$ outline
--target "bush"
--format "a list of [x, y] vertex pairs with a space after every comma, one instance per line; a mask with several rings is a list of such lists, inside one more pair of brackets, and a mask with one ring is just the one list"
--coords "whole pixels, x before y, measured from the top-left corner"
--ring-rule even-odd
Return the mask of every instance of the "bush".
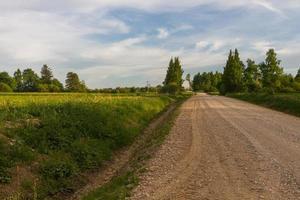
[[8, 85], [4, 83], [1, 82], [0, 85], [0, 92], [13, 92], [12, 88]]
[[165, 93], [173, 94], [174, 95], [178, 92], [179, 92], [181, 88], [175, 83], [171, 83], [167, 85], [162, 88], [162, 92]]
[[4, 144], [4, 142], [0, 140], [0, 172], [0, 183], [9, 183], [11, 179], [11, 176], [8, 170], [11, 166], [11, 162], [9, 158], [8, 157], [7, 152], [7, 148]]
[[52, 158], [43, 162], [41, 166], [40, 171], [43, 177], [46, 178], [54, 179], [56, 180], [68, 178], [75, 174], [75, 170], [76, 172], [76, 167], [71, 161], [68, 157], [64, 156], [57, 156], [57, 155]]
[[41, 196], [53, 195], [59, 192], [64, 192], [72, 190], [72, 184], [71, 179], [77, 171], [77, 167], [76, 164], [68, 157], [69, 156], [56, 154], [51, 156], [51, 158], [43, 162], [40, 167], [40, 173], [42, 177], [42, 184], [40, 185], [39, 192]]
[[295, 81], [292, 86], [294, 90], [300, 92], [300, 82], [297, 82]]
[[22, 162], [24, 163], [33, 161], [35, 159], [35, 155], [33, 151], [28, 147], [18, 143], [15, 143], [11, 148], [9, 153], [11, 158], [12, 158], [13, 162]]
[[108, 159], [110, 157], [111, 153], [111, 152], [106, 142], [101, 141], [93, 139], [84, 139], [74, 142], [71, 148], [71, 152], [72, 156], [76, 162], [80, 169], [89, 169], [99, 167], [99, 166], [103, 161]]
[[291, 87], [283, 87], [285, 88], [281, 88], [280, 91], [280, 92], [285, 93], [291, 93], [295, 92], [295, 89]]

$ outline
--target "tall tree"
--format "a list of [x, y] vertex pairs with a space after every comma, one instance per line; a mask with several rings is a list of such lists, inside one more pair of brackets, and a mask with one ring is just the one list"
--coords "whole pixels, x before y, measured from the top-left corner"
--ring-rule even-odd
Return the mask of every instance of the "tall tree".
[[25, 92], [34, 92], [38, 91], [39, 78], [38, 76], [32, 69], [28, 68], [23, 71], [22, 78], [23, 78], [22, 89]]
[[42, 83], [46, 84], [50, 84], [52, 80], [53, 76], [53, 74], [51, 68], [50, 69], [47, 65], [43, 65], [42, 69], [41, 70], [41, 79]]
[[192, 87], [191, 75], [189, 74], [187, 74], [185, 80], [188, 82], [189, 86], [189, 91]]
[[21, 91], [22, 91], [23, 80], [22, 73], [20, 69], [17, 69], [16, 73], [15, 71], [14, 74], [14, 78], [16, 83], [16, 87], [15, 90], [20, 92]]
[[235, 49], [234, 55], [230, 49], [230, 51], [226, 65], [224, 69], [223, 80], [222, 79], [223, 85], [223, 93], [232, 92], [237, 92], [242, 90], [243, 86], [242, 82], [243, 74], [244, 67], [242, 62], [240, 59], [239, 54], [237, 49]]
[[183, 81], [184, 81], [182, 77], [183, 73], [182, 67], [180, 61], [178, 57], [175, 57], [175, 59], [171, 58], [165, 79], [163, 83], [164, 85], [163, 90], [166, 92], [171, 93], [175, 93], [181, 90], [182, 88]]
[[174, 82], [175, 78], [175, 73], [174, 73], [175, 71], [173, 58], [172, 57], [169, 63], [169, 66], [167, 70], [167, 73], [165, 79], [163, 83], [165, 84], [163, 85], [168, 85], [173, 82]]
[[67, 72], [66, 83], [66, 89], [71, 92], [84, 92], [86, 90], [86, 86], [85, 86], [84, 82], [80, 81], [79, 77], [76, 73], [70, 72], [68, 74]]
[[276, 54], [274, 49], [270, 49], [266, 54], [266, 56], [265, 63], [260, 64], [260, 69], [262, 73], [262, 82], [264, 87], [269, 88], [272, 92], [273, 93], [280, 88], [281, 84], [281, 82], [280, 80], [283, 73], [283, 68], [280, 67], [280, 65], [281, 61], [277, 59], [277, 54]]
[[0, 83], [3, 83], [7, 85], [12, 89], [10, 90], [14, 90], [16, 86], [16, 83], [14, 79], [6, 72], [0, 72]]
[[247, 62], [247, 67], [244, 72], [244, 82], [246, 89], [250, 92], [258, 91], [261, 87], [261, 76], [258, 65], [255, 64], [255, 61], [248, 59]]
[[180, 90], [182, 87], [182, 85], [184, 81], [182, 77], [184, 72], [182, 68], [181, 61], [180, 63], [179, 57], [175, 57], [174, 66], [176, 77], [175, 75], [176, 79], [176, 82]]
[[300, 67], [295, 77], [295, 81], [298, 82], [300, 82]]

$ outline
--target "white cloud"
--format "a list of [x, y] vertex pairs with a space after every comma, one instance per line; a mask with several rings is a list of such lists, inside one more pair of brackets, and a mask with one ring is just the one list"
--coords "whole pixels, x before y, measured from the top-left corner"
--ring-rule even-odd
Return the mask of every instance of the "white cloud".
[[[54, 70], [63, 81], [66, 71], [79, 71], [90, 87], [101, 87], [115, 84], [102, 82], [108, 78], [122, 76], [122, 77], [141, 76], [141, 84], [150, 75], [153, 82], [158, 83], [163, 77], [168, 60], [172, 56], [181, 56], [185, 68], [199, 67], [213, 65], [222, 65], [226, 58], [228, 49], [237, 47], [246, 48], [242, 55], [250, 55], [249, 50], [257, 51], [261, 55], [265, 54], [266, 50], [274, 46], [278, 49], [278, 53], [288, 57], [296, 64], [299, 41], [270, 43], [267, 35], [256, 38], [251, 38], [233, 39], [240, 34], [233, 31], [230, 36], [224, 34], [224, 30], [210, 30], [199, 36], [187, 32], [194, 28], [195, 24], [190, 25], [178, 20], [178, 26], [174, 28], [170, 27], [165, 24], [158, 24], [162, 27], [157, 30], [157, 38], [161, 39], [161, 45], [154, 46], [147, 46], [144, 42], [148, 40], [150, 36], [133, 34], [120, 41], [112, 42], [103, 42], [102, 36], [108, 37], [115, 34], [130, 34], [134, 29], [131, 24], [127, 24], [121, 20], [109, 15], [109, 10], [115, 8], [134, 8], [149, 12], [166, 12], [181, 11], [203, 5], [213, 5], [213, 9], [222, 10], [237, 8], [250, 9], [255, 11], [258, 7], [260, 12], [266, 12], [282, 17], [291, 9], [295, 12], [300, 6], [300, 2], [296, 0], [251, 0], [247, 1], [243, 0], [155, 0], [144, 1], [138, 0], [55, 0], [48, 1], [32, 0], [22, 0], [6, 1], [2, 0], [0, 4], [0, 62], [1, 70], [16, 70], [8, 66], [24, 67], [32, 67], [38, 72], [41, 65], [45, 63], [54, 66]], [[158, 47], [170, 40], [182, 47], [166, 49]], [[176, 37], [176, 32], [187, 31], [185, 36]], [[196, 49], [184, 49], [189, 45], [196, 45]], [[87, 39], [91, 34], [98, 38], [94, 40]], [[253, 26], [253, 32], [261, 30], [255, 30], [255, 24], [249, 25]], [[237, 26], [233, 21], [231, 26]], [[224, 23], [224, 28], [230, 25]], [[243, 27], [239, 25], [241, 32]]]
[[165, 39], [166, 38], [170, 35], [168, 31], [166, 29], [162, 28], [159, 28], [157, 29], [158, 33], [157, 38], [161, 39]]

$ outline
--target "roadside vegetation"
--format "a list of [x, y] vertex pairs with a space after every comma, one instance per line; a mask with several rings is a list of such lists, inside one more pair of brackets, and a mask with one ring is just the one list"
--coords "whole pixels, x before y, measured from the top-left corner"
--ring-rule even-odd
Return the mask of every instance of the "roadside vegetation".
[[231, 93], [233, 94], [228, 94], [229, 97], [231, 97], [250, 102], [256, 104], [260, 105], [280, 111], [295, 115], [300, 117], [300, 93], [280, 93], [272, 95], [265, 93], [234, 93], [236, 94]]
[[237, 48], [234, 52], [230, 51], [223, 73], [217, 72], [209, 72], [199, 73], [194, 76], [192, 83], [193, 91], [200, 91], [215, 95], [216, 94], [220, 94], [225, 95], [254, 103], [282, 111], [297, 115], [299, 116], [300, 110], [299, 112], [300, 103], [299, 99], [300, 85], [300, 68], [296, 75], [284, 73], [283, 67], [281, 66], [281, 62], [277, 57], [277, 55], [274, 49], [270, 49], [266, 54], [265, 61], [258, 64], [253, 60], [248, 59], [246, 65], [240, 60], [240, 56]]
[[188, 94], [177, 96], [177, 101], [174, 106], [174, 107], [160, 123], [151, 132], [149, 137], [139, 146], [134, 154], [133, 158], [129, 161], [128, 165], [123, 168], [119, 174], [106, 184], [92, 191], [82, 198], [85, 200], [96, 200], [94, 199], [103, 200], [108, 200], [106, 199], [114, 200], [118, 200], [125, 199], [130, 197], [132, 191], [138, 184], [140, 175], [146, 172], [145, 166], [147, 161], [153, 154], [156, 150], [163, 142], [170, 131], [176, 118], [179, 113], [179, 107], [190, 95]]
[[103, 162], [110, 159], [113, 151], [130, 144], [155, 116], [165, 109], [170, 103], [174, 101], [171, 97], [154, 95], [150, 96], [115, 96], [91, 94], [60, 94], [52, 95], [48, 94], [34, 95], [28, 94], [0, 95], [0, 185], [0, 199], [5, 198], [11, 192], [31, 200], [36, 196], [39, 200], [48, 197], [57, 198], [61, 195], [71, 193], [85, 183], [80, 174], [100, 167]]

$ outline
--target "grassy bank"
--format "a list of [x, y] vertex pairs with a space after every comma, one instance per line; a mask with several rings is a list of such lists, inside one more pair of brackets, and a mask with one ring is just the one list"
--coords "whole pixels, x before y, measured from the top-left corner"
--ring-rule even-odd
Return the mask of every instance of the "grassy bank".
[[25, 198], [32, 199], [36, 196], [39, 200], [47, 197], [56, 198], [58, 193], [71, 193], [83, 184], [84, 180], [80, 180], [78, 174], [98, 168], [104, 160], [109, 160], [113, 151], [132, 143], [135, 138], [155, 116], [167, 107], [175, 99], [165, 96], [114, 96], [91, 94], [58, 94], [54, 95], [48, 94], [23, 94], [19, 95], [0, 95], [0, 198], [3, 199], [13, 194], [21, 195]]
[[96, 200], [94, 199], [103, 200], [108, 200], [106, 199], [115, 200], [124, 200], [129, 197], [131, 192], [134, 187], [136, 187], [139, 181], [138, 179], [138, 175], [145, 172], [145, 166], [148, 159], [153, 155], [156, 150], [163, 142], [165, 138], [168, 134], [176, 118], [179, 113], [179, 107], [182, 103], [189, 96], [185, 96], [180, 99], [176, 104], [174, 109], [168, 114], [164, 120], [160, 122], [156, 128], [151, 132], [151, 136], [139, 147], [134, 156], [126, 168], [117, 177], [113, 178], [110, 182], [86, 195], [82, 200]]
[[240, 93], [236, 94], [228, 94], [227, 96], [235, 98], [246, 101], [273, 109], [291, 114], [296, 116], [300, 116], [300, 93], [293, 93], [275, 94], [273, 95], [261, 93]]

